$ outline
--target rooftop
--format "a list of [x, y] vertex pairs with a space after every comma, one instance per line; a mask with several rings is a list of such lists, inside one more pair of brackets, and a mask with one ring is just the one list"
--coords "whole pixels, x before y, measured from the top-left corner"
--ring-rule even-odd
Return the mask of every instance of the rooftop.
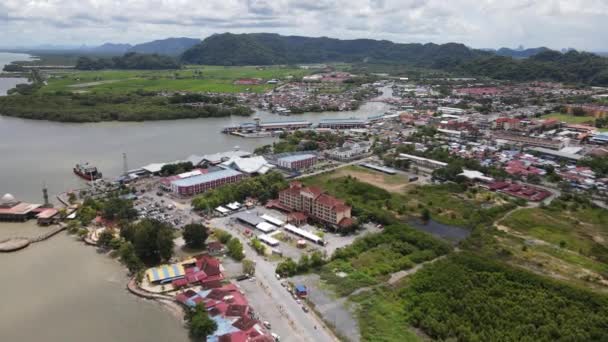
[[206, 183], [226, 178], [242, 175], [242, 173], [235, 170], [229, 169], [222, 169], [222, 170], [205, 174], [201, 174], [197, 176], [190, 177], [188, 178], [175, 180], [170, 183], [174, 185], [182, 187], [191, 186], [199, 184]]

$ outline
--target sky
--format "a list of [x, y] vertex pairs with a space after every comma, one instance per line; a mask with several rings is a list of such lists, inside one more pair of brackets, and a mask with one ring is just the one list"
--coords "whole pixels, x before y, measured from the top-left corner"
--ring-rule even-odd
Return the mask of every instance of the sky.
[[545, 46], [556, 49], [567, 48], [595, 51], [608, 51], [608, 19], [608, 0], [76, 0], [1, 0], [0, 7], [0, 46], [31, 46], [43, 44], [66, 45], [96, 45], [107, 42], [132, 44], [171, 37], [204, 38], [214, 33], [232, 32], [237, 33], [272, 32], [288, 35], [323, 36], [346, 39], [361, 38], [384, 39], [400, 42], [440, 43], [457, 42], [476, 48], [516, 47], [520, 45], [527, 47]]

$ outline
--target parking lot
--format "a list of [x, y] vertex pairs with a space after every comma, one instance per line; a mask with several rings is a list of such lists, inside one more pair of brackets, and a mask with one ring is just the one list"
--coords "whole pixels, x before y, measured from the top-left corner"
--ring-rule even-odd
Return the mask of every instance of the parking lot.
[[181, 203], [175, 201], [164, 194], [159, 197], [157, 193], [151, 192], [146, 192], [139, 195], [138, 199], [134, 201], [134, 206], [138, 213], [140, 219], [144, 219], [145, 218], [158, 220], [170, 224], [176, 228], [180, 229], [187, 224], [201, 221], [201, 218], [196, 214], [192, 212], [190, 207]]

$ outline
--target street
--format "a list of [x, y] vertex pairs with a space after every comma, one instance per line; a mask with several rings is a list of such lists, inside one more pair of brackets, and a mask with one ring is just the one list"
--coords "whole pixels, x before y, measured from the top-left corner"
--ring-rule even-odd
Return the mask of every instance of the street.
[[[316, 315], [312, 310], [305, 312], [292, 296], [281, 284], [281, 280], [277, 279], [275, 273], [277, 262], [266, 261], [264, 257], [257, 254], [248, 244], [248, 239], [244, 237], [239, 229], [226, 225], [220, 225], [212, 219], [212, 226], [227, 230], [241, 241], [244, 247], [247, 258], [255, 262], [256, 266], [255, 273], [255, 285], [259, 288], [254, 291], [264, 294], [262, 298], [258, 295], [247, 295], [255, 305], [253, 306], [260, 316], [260, 321], [269, 320], [273, 327], [272, 331], [278, 333], [283, 341], [309, 341], [313, 342], [330, 341], [337, 341], [334, 335]], [[243, 289], [248, 290], [250, 286], [247, 281], [241, 282]], [[280, 317], [280, 321], [271, 321], [271, 317]]]

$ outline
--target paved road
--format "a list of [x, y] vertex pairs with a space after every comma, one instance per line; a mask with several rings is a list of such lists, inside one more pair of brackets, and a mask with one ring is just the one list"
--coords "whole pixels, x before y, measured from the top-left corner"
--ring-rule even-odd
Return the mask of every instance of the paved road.
[[339, 341], [334, 335], [312, 311], [306, 313], [287, 290], [281, 286], [280, 280], [276, 279], [275, 271], [276, 267], [276, 263], [267, 261], [261, 256], [260, 256], [248, 245], [247, 240], [240, 232], [238, 228], [219, 224], [219, 220], [212, 220], [212, 226], [228, 230], [235, 236], [240, 239], [244, 247], [247, 257], [255, 262], [256, 266], [255, 274], [256, 280], [256, 284], [260, 287], [260, 291], [264, 291], [270, 299], [266, 304], [282, 314], [282, 322], [270, 322], [275, 326], [280, 323], [288, 326], [292, 333], [287, 336], [281, 336], [281, 341], [298, 341], [322, 342]]

